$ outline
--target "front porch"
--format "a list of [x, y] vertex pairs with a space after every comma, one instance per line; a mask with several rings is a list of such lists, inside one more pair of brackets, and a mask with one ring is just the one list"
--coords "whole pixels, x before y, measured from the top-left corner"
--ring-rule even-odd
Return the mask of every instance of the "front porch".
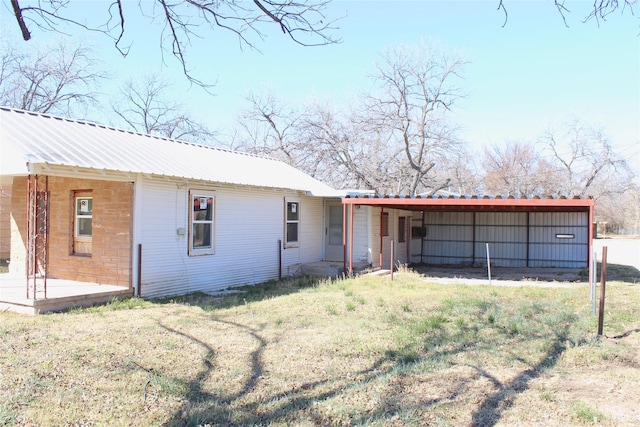
[[0, 312], [9, 311], [27, 314], [40, 314], [50, 312], [56, 312], [78, 307], [87, 307], [106, 303], [115, 298], [125, 298], [133, 295], [133, 289], [127, 287], [47, 278], [46, 299], [42, 290], [42, 283], [38, 283], [39, 288], [35, 299], [32, 291], [27, 299], [26, 287], [27, 289], [26, 278], [7, 274], [0, 274]]

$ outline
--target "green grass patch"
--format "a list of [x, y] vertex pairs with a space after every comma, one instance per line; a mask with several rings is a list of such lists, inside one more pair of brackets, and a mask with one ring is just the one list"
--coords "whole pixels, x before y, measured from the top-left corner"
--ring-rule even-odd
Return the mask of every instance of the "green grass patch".
[[574, 415], [581, 423], [590, 424], [601, 424], [604, 420], [604, 415], [596, 409], [586, 403], [582, 401], [576, 401], [571, 405], [571, 410]]

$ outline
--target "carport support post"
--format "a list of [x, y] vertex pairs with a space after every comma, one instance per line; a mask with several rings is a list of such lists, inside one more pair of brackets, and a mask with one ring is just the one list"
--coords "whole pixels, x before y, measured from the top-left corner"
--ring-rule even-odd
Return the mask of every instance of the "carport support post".
[[347, 272], [347, 248], [346, 244], [347, 226], [347, 222], [346, 220], [347, 216], [346, 211], [347, 213], [347, 206], [343, 201], [343, 230], [342, 234], [343, 240], [342, 238], [343, 248], [343, 273], [346, 274]]
[[606, 284], [607, 262], [607, 246], [603, 247], [601, 266], [601, 283], [600, 296], [599, 307], [598, 326], [598, 330], [597, 335], [602, 337], [603, 331], [604, 308], [605, 302], [605, 290]]
[[353, 275], [353, 250], [354, 228], [354, 206], [352, 203], [350, 206], [350, 218], [349, 247], [349, 276]]
[[382, 270], [383, 266], [383, 227], [384, 211], [384, 207], [381, 207], [380, 216], [380, 229], [379, 238], [380, 242], [379, 251], [379, 265]]

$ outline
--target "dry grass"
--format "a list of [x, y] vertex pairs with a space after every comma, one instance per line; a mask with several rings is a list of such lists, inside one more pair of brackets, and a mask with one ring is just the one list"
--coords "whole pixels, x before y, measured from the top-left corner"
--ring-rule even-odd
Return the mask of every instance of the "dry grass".
[[636, 400], [640, 390], [640, 320], [637, 315], [640, 299], [639, 286], [623, 282], [608, 283], [605, 334], [610, 337], [595, 338], [596, 320], [591, 314], [585, 284], [567, 288], [499, 287], [430, 284], [417, 274], [406, 272], [390, 277], [364, 277], [317, 283], [308, 279], [264, 284], [221, 299], [199, 294], [173, 300], [150, 302], [136, 300], [116, 301], [104, 307], [31, 317], [0, 313], [0, 425], [105, 425], [140, 426], [255, 425], [268, 426], [417, 425], [485, 426], [498, 425], [638, 425], [640, 418]]

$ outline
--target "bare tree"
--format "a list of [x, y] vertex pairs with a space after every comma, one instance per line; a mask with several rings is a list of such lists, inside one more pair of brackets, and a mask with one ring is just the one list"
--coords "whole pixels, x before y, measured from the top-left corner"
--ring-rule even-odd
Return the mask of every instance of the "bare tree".
[[[265, 39], [265, 29], [274, 25], [294, 42], [305, 46], [329, 44], [339, 42], [331, 36], [335, 22], [324, 14], [330, 0], [309, 0], [293, 1], [257, 0], [242, 2], [231, 0], [205, 1], [183, 0], [154, 0], [150, 2], [138, 2], [139, 13], [158, 25], [161, 50], [174, 56], [180, 63], [186, 76], [193, 82], [205, 85], [191, 75], [187, 63], [187, 51], [193, 39], [208, 37], [217, 27], [236, 34], [241, 46], [255, 47], [255, 38]], [[73, 7], [69, 0], [11, 0], [12, 10], [24, 40], [31, 39], [31, 27], [62, 32], [65, 25], [74, 25], [89, 31], [99, 32], [112, 39], [116, 48], [125, 56], [129, 51], [128, 46], [123, 46], [127, 20], [133, 13], [129, 8], [132, 4], [119, 0], [110, 0], [106, 9], [82, 21], [72, 18], [67, 13], [67, 7]], [[88, 22], [97, 18], [95, 23]]]
[[400, 168], [403, 152], [397, 145], [389, 144], [387, 133], [375, 128], [368, 128], [364, 126], [357, 114], [347, 111], [336, 111], [330, 105], [316, 103], [308, 108], [301, 121], [301, 126], [298, 133], [301, 144], [298, 150], [299, 166], [315, 177], [337, 188], [344, 189], [364, 189], [373, 190], [378, 193], [388, 193], [398, 186]]
[[379, 193], [433, 193], [450, 185], [452, 174], [449, 167], [461, 154], [461, 144], [455, 136], [456, 129], [448, 123], [446, 115], [460, 92], [450, 83], [464, 63], [460, 58], [448, 59], [444, 54], [423, 45], [418, 47], [399, 46], [398, 50], [386, 52], [384, 64], [378, 67], [377, 81], [381, 83], [378, 92], [366, 95], [360, 106], [337, 110], [330, 105], [317, 102], [308, 105], [301, 111], [282, 107], [272, 95], [252, 95], [247, 99], [251, 106], [241, 118], [236, 147], [255, 153], [266, 154], [278, 158], [337, 188], [369, 189]]
[[439, 182], [450, 182], [444, 190], [456, 195], [472, 195], [481, 193], [482, 183], [482, 177], [479, 171], [477, 156], [463, 147], [460, 150], [455, 152], [453, 159], [446, 164], [445, 167], [438, 167], [436, 171], [436, 176]]
[[433, 176], [432, 169], [438, 164], [447, 163], [460, 144], [455, 135], [456, 129], [447, 122], [447, 115], [456, 100], [462, 96], [461, 92], [454, 84], [453, 80], [457, 78], [465, 63], [462, 58], [455, 56], [448, 56], [439, 49], [428, 45], [422, 44], [417, 46], [398, 46], [383, 53], [383, 60], [377, 67], [376, 81], [380, 84], [380, 90], [378, 94], [368, 96], [362, 118], [367, 127], [384, 130], [389, 133], [389, 140], [401, 146], [405, 155], [407, 170], [410, 174], [405, 181], [408, 185], [406, 191], [410, 194], [427, 191], [434, 192], [447, 186], [449, 182], [432, 180]]
[[67, 117], [83, 115], [89, 106], [97, 104], [97, 94], [94, 87], [108, 76], [98, 68], [99, 64], [93, 57], [91, 49], [81, 45], [72, 46], [61, 44], [52, 47], [48, 45], [33, 53], [26, 52], [4, 43], [1, 47], [0, 58], [0, 104], [16, 108], [43, 113], [52, 113]]
[[[602, 21], [606, 20], [615, 12], [619, 10], [623, 12], [627, 11], [632, 15], [634, 15], [634, 7], [637, 0], [592, 0], [589, 11], [582, 21], [586, 22], [594, 20], [599, 24]], [[566, 0], [554, 0], [553, 3], [564, 23], [568, 28], [567, 16], [570, 12], [566, 4]], [[505, 20], [503, 26], [507, 24], [508, 18], [508, 11], [505, 3], [508, 3], [504, 0], [499, 0], [498, 3], [497, 9], [503, 11]]]
[[156, 74], [148, 74], [138, 81], [130, 80], [121, 87], [120, 100], [112, 104], [112, 109], [116, 116], [129, 128], [138, 132], [160, 136], [164, 137], [208, 144], [212, 144], [215, 133], [210, 130], [203, 124], [191, 118], [185, 106], [179, 102], [169, 98], [168, 92], [172, 86]]
[[545, 196], [554, 193], [559, 175], [536, 149], [535, 145], [522, 141], [511, 141], [503, 146], [494, 145], [491, 149], [485, 148], [483, 165], [485, 172], [483, 180], [483, 184], [485, 191], [491, 194], [511, 196], [518, 198], [522, 197]]
[[640, 235], [640, 186], [632, 184], [623, 194], [607, 195], [602, 196], [596, 204], [596, 222], [606, 222], [606, 232]]
[[261, 94], [251, 93], [245, 98], [250, 107], [239, 116], [238, 123], [241, 131], [236, 148], [250, 153], [264, 155], [280, 159], [289, 164], [296, 166], [295, 149], [296, 127], [300, 114], [293, 108], [289, 107], [285, 108], [270, 91]]
[[553, 165], [560, 178], [555, 185], [556, 193], [562, 195], [574, 195], [582, 197], [590, 196], [597, 199], [606, 194], [623, 194], [632, 182], [633, 175], [627, 161], [616, 154], [608, 138], [603, 130], [583, 125], [580, 121], [575, 120], [560, 130], [549, 130], [541, 137], [539, 142], [549, 158], [549, 162]]

